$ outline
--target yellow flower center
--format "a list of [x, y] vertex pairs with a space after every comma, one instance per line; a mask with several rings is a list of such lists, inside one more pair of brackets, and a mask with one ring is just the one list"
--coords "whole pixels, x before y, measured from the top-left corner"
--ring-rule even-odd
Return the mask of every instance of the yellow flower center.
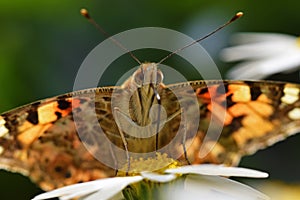
[[130, 165], [128, 170], [128, 164], [126, 164], [120, 169], [119, 170], [117, 176], [127, 176], [125, 175], [132, 176], [138, 175], [143, 171], [148, 171], [153, 172], [162, 173], [167, 169], [176, 168], [180, 166], [179, 162], [171, 158], [169, 158], [167, 154], [156, 153], [156, 157], [150, 157], [146, 159], [142, 158], [137, 159], [131, 158], [130, 159]]

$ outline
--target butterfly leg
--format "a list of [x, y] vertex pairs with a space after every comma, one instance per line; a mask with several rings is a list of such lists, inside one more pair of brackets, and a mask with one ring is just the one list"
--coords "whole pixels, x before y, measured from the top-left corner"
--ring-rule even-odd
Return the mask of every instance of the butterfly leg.
[[[126, 174], [127, 176], [130, 169], [130, 158], [128, 148], [128, 144], [127, 142], [124, 134], [121, 127], [120, 122], [118, 119], [118, 117], [115, 117], [115, 121], [116, 121], [119, 132], [120, 135], [126, 152], [126, 159], [128, 164], [126, 172]], [[117, 113], [122, 113], [118, 107], [113, 108], [114, 116], [117, 116]]]
[[184, 123], [183, 129], [183, 133], [182, 144], [183, 148], [184, 156], [189, 166], [190, 164], [191, 166], [191, 163], [188, 158], [187, 154], [186, 145], [185, 146], [186, 142], [187, 133], [187, 129], [186, 126], [187, 128], [186, 120], [183, 113], [184, 111], [185, 110], [181, 109], [182, 118]]

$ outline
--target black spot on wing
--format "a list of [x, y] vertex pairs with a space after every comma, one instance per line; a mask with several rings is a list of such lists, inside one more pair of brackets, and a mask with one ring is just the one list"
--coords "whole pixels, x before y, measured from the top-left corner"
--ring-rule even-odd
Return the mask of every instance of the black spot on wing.
[[221, 105], [224, 107], [228, 108], [234, 105], [235, 104], [237, 103], [233, 101], [232, 98], [233, 94], [231, 94], [227, 96], [225, 101], [221, 102]]
[[111, 97], [104, 97], [102, 98], [106, 101], [111, 101]]
[[253, 101], [258, 99], [257, 98], [262, 94], [262, 93], [260, 89], [261, 88], [255, 87], [250, 87], [251, 100]]
[[226, 97], [227, 101], [227, 106], [228, 108], [234, 105], [235, 104], [237, 103], [233, 101], [232, 98], [233, 94], [231, 94]]
[[57, 111], [56, 110], [55, 114], [57, 117], [57, 119], [60, 119], [62, 117], [62, 113]]
[[203, 94], [208, 93], [208, 88], [207, 87], [205, 88], [200, 89], [200, 91], [198, 91], [199, 96], [200, 95]]
[[65, 172], [64, 176], [66, 177], [64, 178], [71, 178], [72, 175], [70, 171], [66, 171], [68, 172]]
[[31, 104], [33, 107], [36, 107], [42, 103], [39, 101], [37, 102], [35, 102]]
[[38, 122], [38, 112], [35, 110], [30, 111], [28, 112], [28, 116], [27, 116], [26, 120], [35, 125], [38, 124], [39, 120]]
[[71, 107], [71, 102], [64, 100], [59, 100], [57, 101], [58, 103], [58, 108], [62, 110], [63, 110], [67, 109]]

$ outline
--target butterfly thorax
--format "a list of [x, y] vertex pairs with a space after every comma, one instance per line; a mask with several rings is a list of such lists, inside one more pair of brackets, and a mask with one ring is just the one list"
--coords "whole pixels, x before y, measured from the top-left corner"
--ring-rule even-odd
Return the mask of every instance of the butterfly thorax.
[[[114, 133], [111, 140], [121, 148], [124, 146], [121, 141], [121, 135], [123, 134], [126, 139], [129, 150], [137, 153], [150, 152], [154, 152], [156, 148], [164, 146], [173, 138], [173, 134], [168, 134], [172, 128], [178, 129], [179, 125], [177, 122], [178, 118], [170, 120], [170, 116], [174, 115], [180, 108], [178, 102], [172, 93], [168, 90], [162, 82], [163, 78], [163, 75], [161, 71], [157, 69], [157, 65], [154, 63], [144, 63], [140, 67], [131, 77], [127, 79], [121, 87], [114, 90], [111, 101], [111, 111], [116, 125], [113, 129], [108, 127], [106, 133], [109, 132]], [[175, 116], [180, 118], [180, 114]], [[171, 102], [171, 98], [175, 99]]]
[[124, 103], [127, 104], [128, 102], [130, 117], [137, 125], [142, 126], [147, 126], [151, 121], [151, 109], [153, 105], [160, 104], [160, 97], [159, 93], [161, 89], [165, 87], [162, 82], [163, 76], [162, 72], [158, 69], [156, 63], [143, 63], [140, 67], [121, 87], [127, 91], [128, 98], [127, 103], [125, 100]]

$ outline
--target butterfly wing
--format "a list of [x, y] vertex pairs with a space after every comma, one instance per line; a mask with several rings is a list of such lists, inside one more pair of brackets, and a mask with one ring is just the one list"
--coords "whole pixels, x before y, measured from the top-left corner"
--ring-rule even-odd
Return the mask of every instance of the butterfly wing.
[[[200, 108], [200, 119], [197, 137], [195, 139], [189, 153], [190, 158], [196, 163], [210, 162], [211, 163], [222, 163], [230, 165], [237, 165], [242, 156], [255, 153], [257, 150], [265, 148], [287, 137], [300, 131], [300, 101], [299, 99], [300, 85], [287, 83], [264, 81], [208, 81], [206, 82], [200, 81], [189, 82], [194, 89]], [[222, 129], [217, 129], [214, 127], [222, 127]], [[177, 87], [176, 85], [171, 87]]]
[[[82, 91], [68, 94], [44, 100], [12, 110], [0, 116], [0, 167], [7, 170], [21, 173], [28, 176], [44, 190], [48, 190], [66, 185], [87, 181], [114, 175], [114, 170], [105, 166], [93, 157], [89, 151], [87, 151], [77, 133], [74, 121], [73, 113], [78, 113], [82, 110], [91, 105], [95, 105], [95, 96], [103, 102], [111, 95], [111, 88], [102, 88]], [[92, 124], [81, 124], [80, 129], [89, 130], [91, 129]], [[88, 135], [83, 135], [86, 139], [95, 140]]]
[[[183, 164], [187, 164], [188, 159], [191, 163], [222, 163], [230, 165], [236, 165], [242, 156], [251, 154], [276, 142], [298, 131], [300, 126], [300, 116], [299, 85], [274, 82], [214, 81], [195, 81], [186, 83], [164, 86], [156, 88], [160, 101], [155, 96], [147, 97], [135, 95], [139, 99], [160, 104], [164, 107], [167, 118], [152, 122], [154, 126], [162, 126], [159, 132], [158, 143], [159, 151], [165, 148], [167, 153], [173, 158], [177, 158]], [[123, 88], [103, 87], [76, 92], [37, 102], [5, 113], [0, 116], [0, 167], [8, 170], [22, 173], [27, 175], [43, 189], [48, 190], [66, 185], [115, 175], [115, 169], [120, 167], [119, 157], [126, 161], [126, 155], [114, 152], [111, 148], [110, 143], [124, 150], [124, 145], [116, 121], [112, 113], [112, 93], [116, 91], [116, 100], [120, 100], [127, 94]], [[135, 151], [143, 153], [155, 150], [155, 136], [148, 138], [135, 138], [123, 132], [130, 152]], [[129, 123], [131, 115], [136, 117], [148, 111], [141, 108], [137, 109], [137, 100], [130, 99], [129, 115], [124, 118]], [[154, 112], [154, 119], [162, 112]], [[110, 162], [107, 166], [106, 161]], [[106, 134], [98, 134], [102, 132]]]

